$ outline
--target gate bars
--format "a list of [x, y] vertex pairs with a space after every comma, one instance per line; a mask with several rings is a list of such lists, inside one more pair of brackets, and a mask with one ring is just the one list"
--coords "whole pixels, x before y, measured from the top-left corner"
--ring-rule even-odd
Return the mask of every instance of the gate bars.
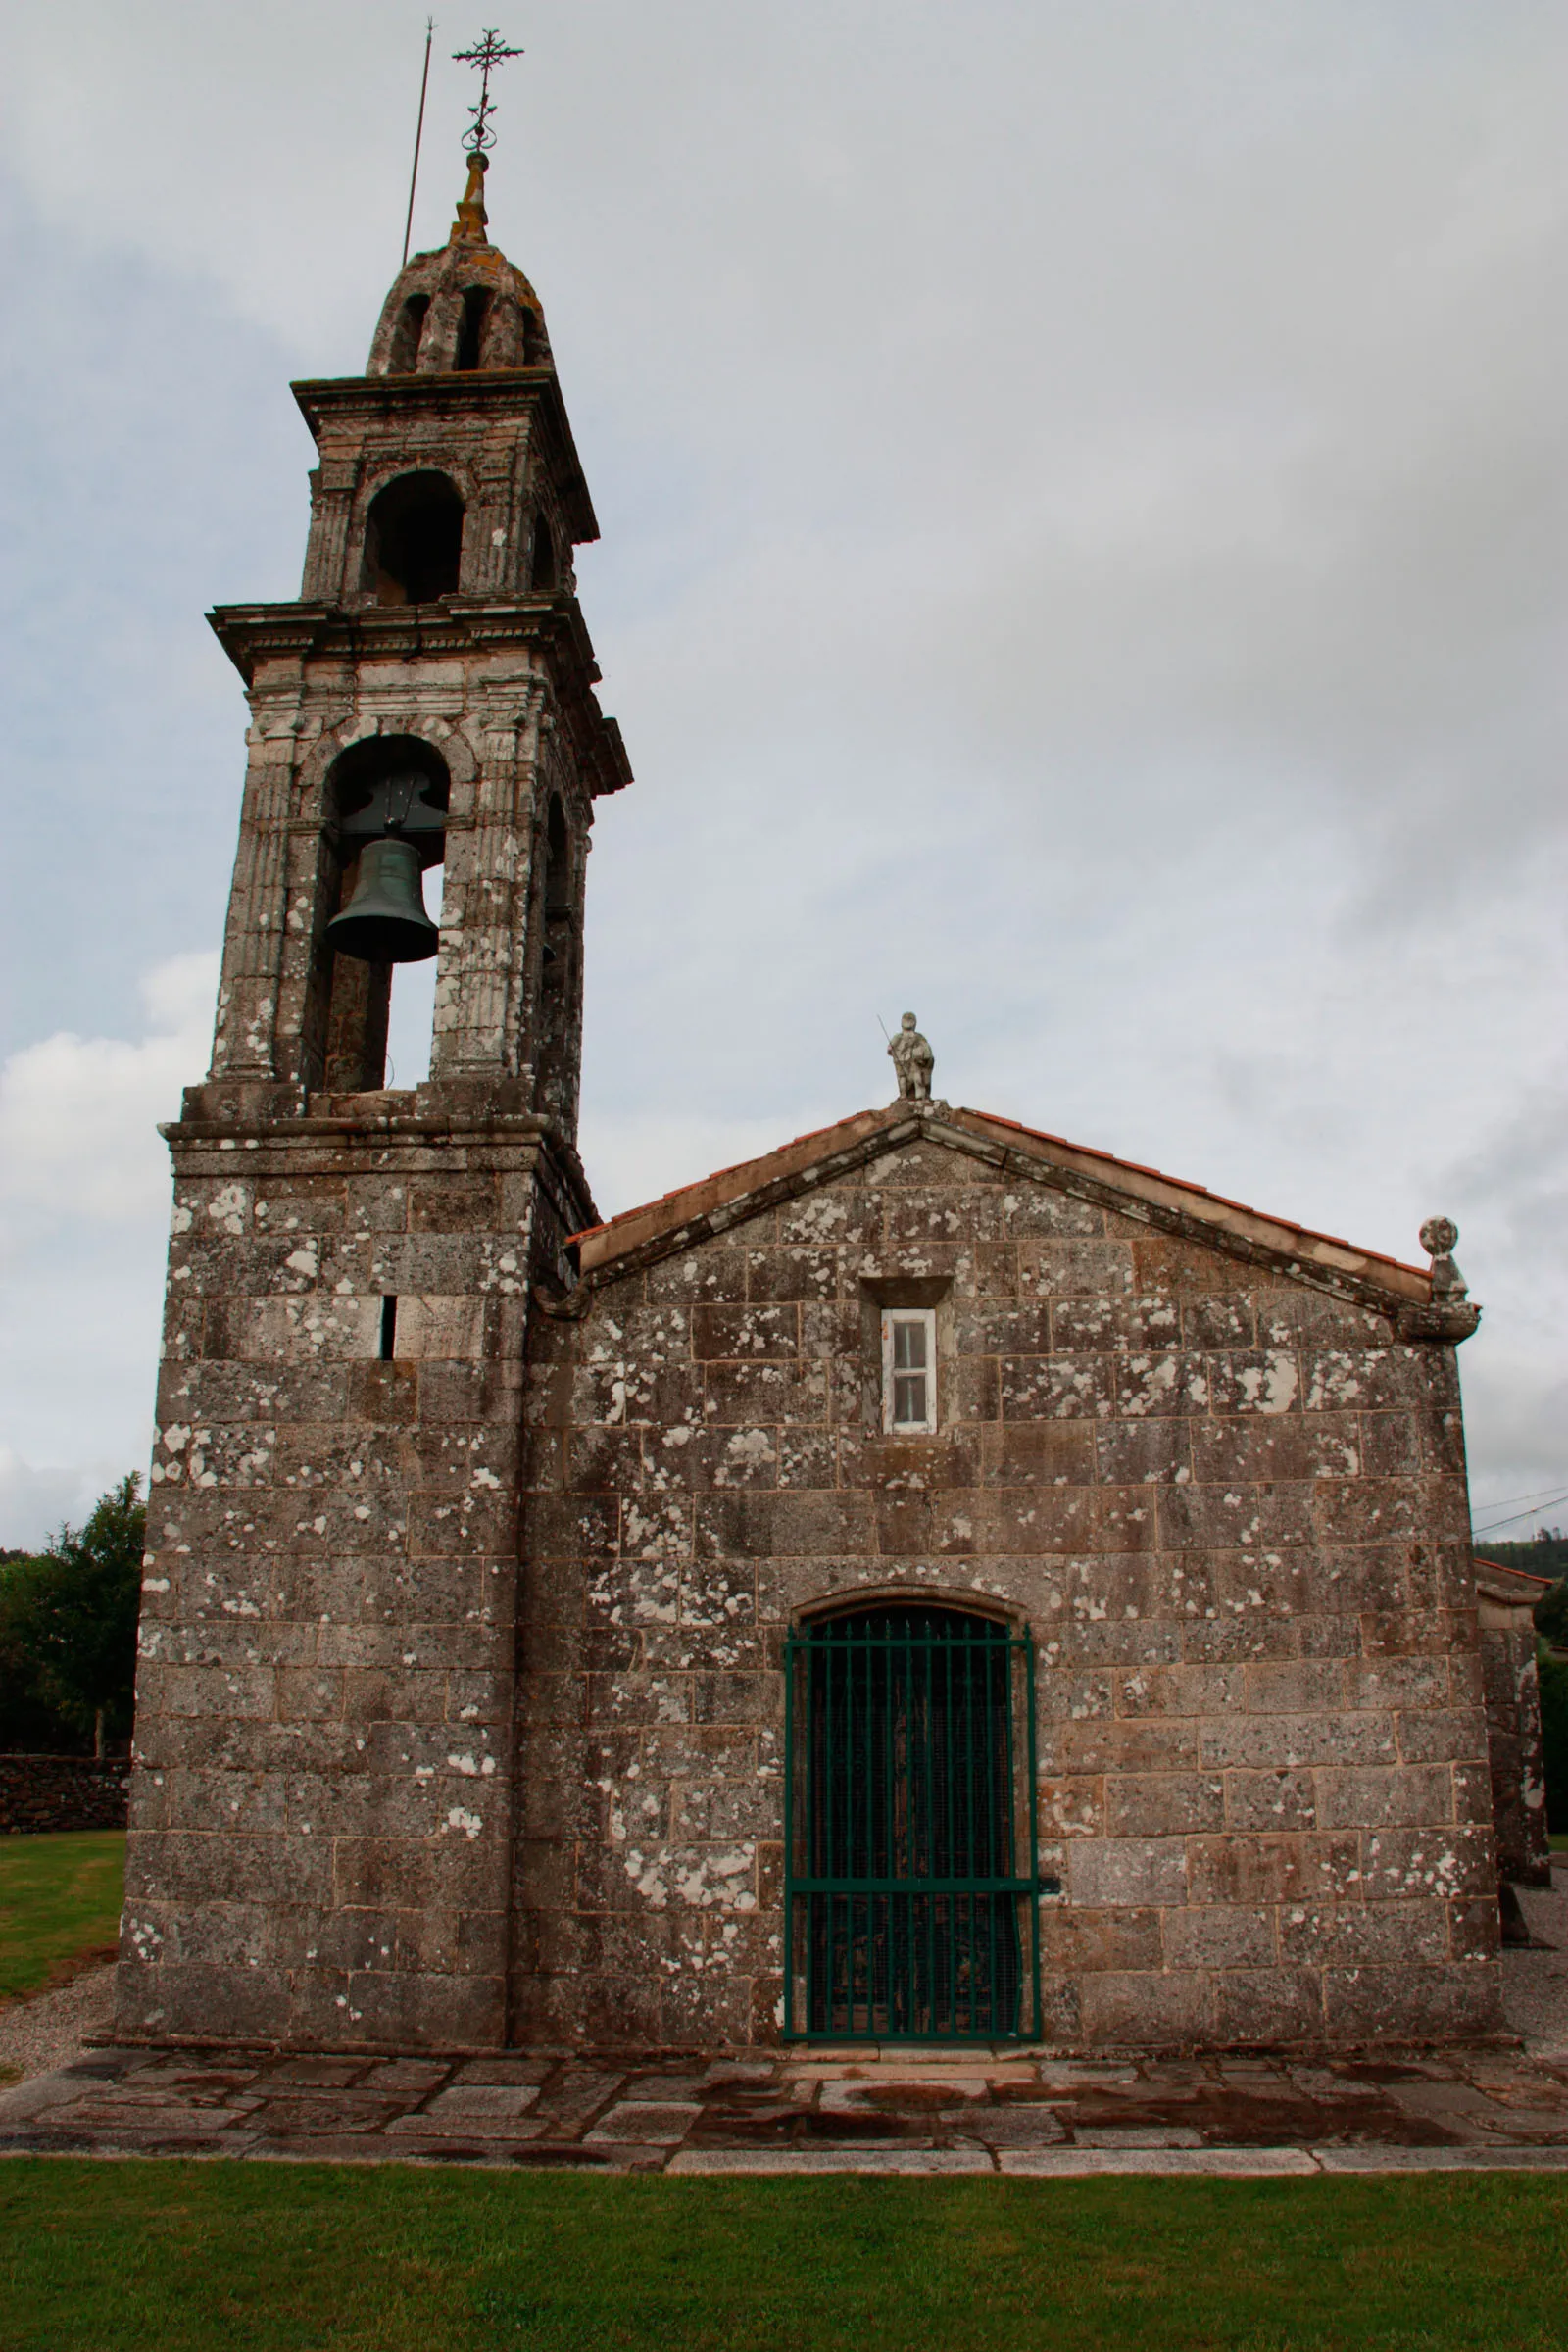
[[951, 1608], [878, 1607], [811, 1624], [785, 1642], [787, 1790], [784, 2035], [804, 2039], [985, 2041], [1039, 2037], [1040, 1998], [1033, 1649], [1028, 1638], [1000, 1623]]

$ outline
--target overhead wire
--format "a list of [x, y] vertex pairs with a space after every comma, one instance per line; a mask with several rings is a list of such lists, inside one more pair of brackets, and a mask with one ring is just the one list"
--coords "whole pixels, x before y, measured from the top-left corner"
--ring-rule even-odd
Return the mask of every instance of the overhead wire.
[[1513, 1497], [1495, 1497], [1490, 1505], [1484, 1506], [1489, 1510], [1502, 1510], [1516, 1504], [1521, 1505], [1544, 1499], [1548, 1502], [1557, 1495], [1557, 1489], [1552, 1489], [1533, 1491]]
[[1560, 1502], [1568, 1501], [1568, 1489], [1559, 1494], [1547, 1496], [1533, 1507], [1488, 1523], [1486, 1527], [1472, 1528], [1472, 1540], [1495, 1533], [1499, 1529], [1539, 1515], [1541, 1511]]

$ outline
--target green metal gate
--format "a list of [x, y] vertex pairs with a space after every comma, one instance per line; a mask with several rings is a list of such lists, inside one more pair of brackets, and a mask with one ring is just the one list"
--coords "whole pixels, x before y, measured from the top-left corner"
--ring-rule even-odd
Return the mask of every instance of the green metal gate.
[[786, 1773], [789, 1796], [786, 1877], [785, 2036], [832, 2039], [989, 2040], [1037, 2034], [1040, 2006], [1032, 1644], [1003, 1623], [944, 1607], [877, 1607], [815, 1622], [786, 1642]]

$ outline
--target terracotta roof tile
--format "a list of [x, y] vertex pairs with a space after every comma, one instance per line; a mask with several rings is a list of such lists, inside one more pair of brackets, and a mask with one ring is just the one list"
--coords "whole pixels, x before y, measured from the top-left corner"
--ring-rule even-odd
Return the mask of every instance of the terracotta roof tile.
[[819, 1130], [808, 1131], [749, 1160], [731, 1164], [675, 1188], [568, 1237], [568, 1246], [574, 1246], [593, 1236], [611, 1231], [659, 1207], [699, 1192], [752, 1167], [758, 1167], [797, 1146], [834, 1133], [847, 1122], [842, 1121]]
[[1474, 1564], [1478, 1570], [1484, 1569], [1499, 1575], [1520, 1579], [1525, 1583], [1539, 1586], [1543, 1593], [1550, 1590], [1555, 1580], [1508, 1563], [1501, 1563], [1475, 1553]]
[[1232, 1200], [1191, 1180], [1175, 1177], [1157, 1168], [1124, 1160], [1096, 1148], [1084, 1146], [993, 1113], [973, 1111], [967, 1114], [983, 1120], [987, 1125], [1008, 1129], [1128, 1173], [1143, 1175], [1250, 1217], [1255, 1217], [1317, 1242], [1348, 1250], [1353, 1254], [1425, 1276], [1428, 1269], [1302, 1225], [1298, 1221]]
[[[794, 1138], [761, 1155], [721, 1168], [569, 1237], [578, 1248], [624, 1232], [627, 1250], [691, 1221], [710, 1207], [731, 1201], [868, 1137], [909, 1115], [905, 1105], [895, 1104], [881, 1111], [863, 1112]], [[993, 1113], [942, 1106], [938, 1116], [984, 1141], [986, 1130], [1018, 1137], [1120, 1175], [1143, 1180], [1211, 1208], [1300, 1239], [1309, 1250], [1337, 1250], [1356, 1259], [1425, 1283], [1429, 1270], [1212, 1193], [1208, 1188]], [[620, 1251], [603, 1246], [590, 1251], [594, 1264], [605, 1265]], [[820, 1153], [802, 1152], [810, 1145], [821, 1145]]]

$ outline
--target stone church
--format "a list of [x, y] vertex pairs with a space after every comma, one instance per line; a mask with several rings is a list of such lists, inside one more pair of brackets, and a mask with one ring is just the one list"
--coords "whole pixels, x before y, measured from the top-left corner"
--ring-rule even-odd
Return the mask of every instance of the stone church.
[[[995, 1114], [945, 1103], [912, 1020], [895, 1042], [899, 1097], [605, 1223], [576, 1153], [586, 862], [594, 821], [632, 779], [574, 590], [573, 550], [598, 530], [534, 289], [488, 240], [479, 154], [448, 244], [410, 262], [388, 295], [363, 375], [293, 387], [318, 449], [300, 599], [212, 614], [250, 699], [249, 750], [211, 1068], [169, 1128], [175, 1183], [148, 1543], [119, 2031], [129, 2039], [404, 2050], [1025, 2040], [1066, 2047], [1317, 2046], [1485, 2035], [1498, 2026], [1498, 1886], [1485, 1689], [1454, 1347], [1476, 1327], [1444, 1219], [1423, 1228], [1430, 1263], [1402, 1263]], [[429, 1082], [386, 1087], [387, 1003], [395, 964], [439, 952]], [[445, 866], [439, 933], [423, 909], [422, 874]]]

